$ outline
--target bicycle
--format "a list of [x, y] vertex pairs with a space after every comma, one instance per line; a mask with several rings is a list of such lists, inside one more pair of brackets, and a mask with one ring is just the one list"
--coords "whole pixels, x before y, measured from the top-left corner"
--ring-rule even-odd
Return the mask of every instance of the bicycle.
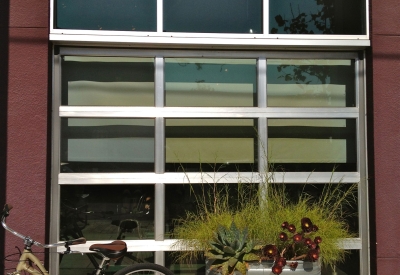
[[[56, 247], [63, 246], [67, 249], [61, 254], [80, 253], [80, 252], [71, 250], [70, 246], [82, 244], [86, 243], [86, 239], [82, 237], [77, 239], [50, 244], [42, 244], [34, 240], [30, 237], [17, 232], [6, 225], [6, 219], [9, 215], [10, 211], [13, 207], [9, 204], [6, 203], [1, 214], [1, 223], [5, 230], [24, 240], [24, 249], [20, 256], [15, 272], [9, 273], [7, 275], [19, 275], [21, 272], [26, 271], [31, 274], [38, 275], [49, 275], [49, 273], [40, 261], [34, 254], [31, 248], [34, 245], [46, 249]], [[93, 272], [94, 275], [104, 275], [110, 261], [116, 261], [125, 255], [127, 251], [127, 246], [125, 242], [120, 240], [118, 240], [105, 244], [94, 244], [89, 247], [89, 250], [95, 252], [100, 255], [102, 259], [100, 264], [95, 269]], [[172, 271], [163, 266], [152, 263], [136, 263], [118, 270], [114, 275], [145, 274], [174, 275]]]

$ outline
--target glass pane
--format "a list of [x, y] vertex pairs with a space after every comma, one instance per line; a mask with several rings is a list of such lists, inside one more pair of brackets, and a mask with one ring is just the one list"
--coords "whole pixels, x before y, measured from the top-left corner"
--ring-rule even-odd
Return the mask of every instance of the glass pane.
[[256, 119], [166, 119], [166, 172], [185, 171], [230, 171], [234, 172], [241, 171], [254, 171], [257, 169], [256, 160], [257, 146]]
[[[201, 257], [197, 259], [189, 259], [184, 262], [177, 262], [176, 259], [176, 253], [172, 252], [165, 252], [165, 266], [173, 272], [174, 274], [179, 275], [206, 275], [206, 267], [205, 265], [206, 261], [205, 257]], [[208, 275], [211, 272], [207, 272]]]
[[350, 1], [346, 0], [269, 0], [269, 31], [273, 34], [314, 34], [359, 35], [366, 34], [366, 12], [364, 0], [354, 0]]
[[201, 59], [167, 58], [165, 61], [165, 80], [166, 106], [206, 107], [250, 107], [257, 106], [257, 71], [255, 59]]
[[106, 30], [135, 31], [156, 31], [156, 0], [116, 0], [112, 1], [104, 0], [55, 0], [55, 28], [64, 29]]
[[184, 32], [207, 33], [262, 33], [262, 0], [205, 0], [201, 1], [193, 0], [164, 0], [164, 32]]
[[[231, 210], [240, 208], [240, 206], [250, 202], [256, 201], [259, 185], [258, 183], [242, 184], [233, 183], [227, 184], [216, 184], [224, 179], [224, 175], [219, 178], [213, 178], [204, 173], [203, 176], [205, 181], [201, 184], [167, 184], [165, 190], [166, 194], [165, 197], [166, 201], [165, 216], [165, 238], [172, 239], [176, 238], [174, 231], [176, 224], [179, 223], [178, 219], [186, 219], [188, 212], [198, 214], [199, 210], [203, 210], [205, 205], [210, 212], [215, 212], [216, 208], [221, 209], [229, 208]], [[215, 209], [215, 204], [217, 205]]]
[[277, 169], [281, 169], [285, 171], [344, 171], [357, 171], [356, 119], [268, 119], [268, 161]]
[[154, 106], [154, 58], [148, 58], [108, 57], [90, 57], [64, 56], [62, 60], [62, 105], [79, 106]]
[[354, 60], [295, 60], [269, 59], [267, 62], [267, 84], [268, 106], [273, 107], [355, 107], [355, 67]]
[[75, 173], [80, 172], [154, 172], [154, 119], [116, 119], [112, 118], [108, 119], [84, 118], [61, 118], [61, 172], [67, 173], [71, 172]]
[[[100, 264], [100, 259], [99, 259], [91, 253], [86, 253], [83, 255], [79, 253], [74, 254], [61, 255], [59, 256], [63, 258], [60, 262], [59, 273], [57, 274], [64, 275], [77, 275], [92, 274], [97, 264]], [[105, 269], [105, 274], [109, 275], [113, 274], [119, 270], [135, 263], [146, 262], [154, 262], [154, 252], [146, 252], [128, 252], [125, 257], [122, 258], [115, 262], [111, 261], [109, 266]]]
[[67, 240], [81, 237], [85, 237], [88, 241], [97, 240], [121, 240], [154, 239], [154, 185], [61, 185], [60, 202], [60, 240]]

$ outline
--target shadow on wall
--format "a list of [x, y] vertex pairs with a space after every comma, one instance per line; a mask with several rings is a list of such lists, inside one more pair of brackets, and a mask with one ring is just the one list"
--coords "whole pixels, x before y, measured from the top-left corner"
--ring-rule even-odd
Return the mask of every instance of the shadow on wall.
[[[9, 0], [0, 1], [0, 41], [3, 41], [0, 44], [0, 115], [0, 188], [0, 204], [1, 210], [5, 204], [6, 182], [6, 168], [7, 124], [7, 98], [8, 76], [8, 38], [9, 30], [8, 32], [9, 16]], [[1, 227], [0, 232], [0, 243], [4, 244], [5, 238], [5, 232]], [[0, 248], [0, 259], [4, 259], [4, 247], [3, 244]], [[0, 270], [4, 269], [3, 263], [1, 263]]]

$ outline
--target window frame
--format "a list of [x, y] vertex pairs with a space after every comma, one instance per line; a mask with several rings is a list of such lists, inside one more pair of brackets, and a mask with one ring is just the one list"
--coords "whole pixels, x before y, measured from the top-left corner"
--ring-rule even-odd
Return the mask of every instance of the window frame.
[[[341, 246], [345, 249], [360, 250], [360, 274], [369, 274], [369, 248], [368, 196], [366, 160], [367, 153], [366, 138], [365, 56], [359, 52], [315, 52], [253, 51], [245, 52], [241, 51], [169, 50], [115, 49], [59, 47], [53, 57], [53, 84], [52, 145], [52, 176], [50, 241], [58, 241], [60, 185], [101, 184], [155, 184], [155, 200], [160, 203], [156, 205], [155, 228], [155, 240], [126, 241], [130, 251], [155, 251], [155, 262], [162, 265], [165, 260], [164, 252], [174, 250], [171, 246], [174, 240], [164, 239], [164, 222], [165, 184], [202, 183], [202, 176], [198, 173], [164, 173], [165, 118], [258, 118], [258, 130], [261, 140], [267, 140], [267, 118], [356, 118], [357, 146], [357, 171], [332, 173], [328, 172], [302, 172], [274, 173], [274, 177], [277, 182], [296, 183], [321, 183], [332, 182], [359, 183], [358, 199], [359, 227], [359, 238], [344, 240]], [[70, 118], [79, 117], [114, 118], [155, 118], [155, 173], [60, 173], [60, 133], [61, 125], [60, 120], [65, 117]], [[154, 107], [61, 106], [61, 57], [64, 55], [104, 56], [155, 57], [155, 102]], [[163, 72], [164, 58], [177, 57], [232, 58], [232, 56], [239, 58], [257, 58], [257, 75], [258, 107], [164, 107], [164, 77]], [[267, 82], [266, 70], [268, 58], [297, 59], [354, 59], [356, 74], [356, 107], [335, 108], [267, 107], [266, 94]], [[218, 173], [214, 176], [219, 178], [221, 183], [237, 183], [238, 173]], [[51, 271], [57, 273], [58, 265], [57, 256], [51, 253]], [[90, 241], [75, 249], [82, 252], [89, 252], [88, 247], [96, 241]], [[266, 162], [259, 158], [259, 172], [265, 173]], [[250, 178], [254, 179], [254, 173], [240, 173], [240, 177]], [[258, 152], [261, 157], [264, 153], [260, 143]]]

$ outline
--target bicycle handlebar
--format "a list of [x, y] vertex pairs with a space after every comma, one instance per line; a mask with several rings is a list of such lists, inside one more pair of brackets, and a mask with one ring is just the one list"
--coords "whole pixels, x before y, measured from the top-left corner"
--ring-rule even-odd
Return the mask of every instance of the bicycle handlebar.
[[1, 214], [1, 223], [4, 228], [5, 229], [13, 234], [18, 237], [24, 240], [24, 244], [29, 247], [32, 245], [34, 245], [45, 248], [49, 248], [61, 246], [65, 246], [68, 249], [70, 245], [73, 245], [82, 244], [86, 243], [86, 239], [82, 237], [77, 239], [66, 241], [61, 243], [45, 244], [41, 244], [40, 242], [34, 241], [31, 237], [21, 234], [7, 226], [5, 220], [9, 215], [10, 210], [13, 208], [11, 204], [5, 204], [5, 205]]

